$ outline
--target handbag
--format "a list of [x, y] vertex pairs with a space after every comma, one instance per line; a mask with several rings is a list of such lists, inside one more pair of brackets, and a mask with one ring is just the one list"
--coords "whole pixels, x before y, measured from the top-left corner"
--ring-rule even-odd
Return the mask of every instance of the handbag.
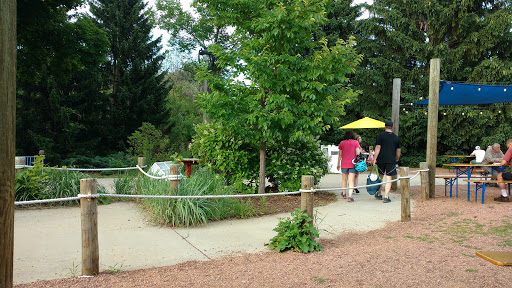
[[[380, 178], [377, 170], [377, 166], [375, 164], [372, 169], [370, 173], [367, 178], [366, 184], [369, 185], [375, 184], [379, 184], [381, 183], [381, 179]], [[366, 187], [367, 191], [370, 195], [375, 195], [378, 191], [380, 187], [380, 185], [376, 185], [374, 186]]]

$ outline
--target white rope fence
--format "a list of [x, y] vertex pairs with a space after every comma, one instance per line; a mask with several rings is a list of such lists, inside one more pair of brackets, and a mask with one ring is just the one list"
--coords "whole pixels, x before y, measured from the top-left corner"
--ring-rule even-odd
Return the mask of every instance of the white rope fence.
[[[375, 186], [379, 186], [383, 184], [395, 182], [401, 179], [413, 179], [418, 176], [421, 172], [430, 171], [427, 169], [422, 170], [417, 170], [415, 176], [397, 177], [398, 178], [390, 181], [375, 184], [344, 188], [326, 188], [305, 190], [301, 189], [299, 191], [274, 193], [256, 194], [246, 194], [224, 195], [149, 195], [138, 195], [116, 194], [96, 194], [88, 195], [80, 194], [76, 197], [61, 198], [24, 201], [15, 201], [14, 205], [27, 205], [48, 203], [79, 200], [82, 198], [88, 198], [88, 199], [104, 197], [118, 198], [155, 199], [200, 199], [223, 198], [235, 198], [258, 197], [281, 196], [298, 194], [304, 192], [332, 191], [336, 191]], [[165, 176], [163, 177], [154, 177], [144, 172], [144, 174], [154, 179], [164, 179], [177, 178], [171, 180], [180, 180], [182, 175], [171, 175], [172, 177]], [[138, 165], [136, 166], [143, 172]]]
[[168, 175], [159, 177], [151, 175], [147, 173], [138, 165], [135, 167], [146, 176], [152, 179], [159, 179], [176, 180], [180, 180], [184, 177], [180, 174], [181, 175]]
[[[141, 169], [138, 165], [135, 167], [130, 167], [110, 168], [74, 168], [60, 167], [62, 168], [54, 167], [47, 167], [53, 170], [57, 170], [78, 171], [85, 171], [92, 172], [111, 171], [130, 170]], [[15, 165], [15, 169], [32, 168], [36, 167], [35, 166], [25, 165]], [[148, 166], [144, 166], [141, 168], [146, 168]]]

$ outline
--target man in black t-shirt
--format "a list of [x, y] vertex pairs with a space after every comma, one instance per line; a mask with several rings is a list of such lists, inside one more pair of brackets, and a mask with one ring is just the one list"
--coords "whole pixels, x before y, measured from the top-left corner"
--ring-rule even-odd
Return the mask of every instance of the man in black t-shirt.
[[[385, 131], [379, 134], [376, 139], [373, 165], [377, 165], [379, 173], [384, 182], [392, 181], [392, 176], [397, 175], [396, 164], [400, 158], [401, 148], [399, 137], [392, 132], [393, 125], [393, 121], [385, 121]], [[383, 199], [384, 204], [392, 201], [389, 198], [389, 193], [391, 189], [392, 183], [387, 183], [384, 185], [385, 193], [384, 199], [382, 196], [380, 190], [375, 194], [375, 198], [379, 200]]]

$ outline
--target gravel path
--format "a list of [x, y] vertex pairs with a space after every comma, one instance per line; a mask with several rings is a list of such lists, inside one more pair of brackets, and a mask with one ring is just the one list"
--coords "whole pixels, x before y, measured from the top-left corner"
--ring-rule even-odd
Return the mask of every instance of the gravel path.
[[390, 222], [383, 228], [368, 232], [346, 232], [335, 238], [319, 240], [324, 251], [307, 254], [288, 252], [279, 254], [272, 251], [230, 256], [208, 261], [192, 261], [170, 266], [142, 270], [124, 271], [113, 274], [104, 273], [94, 278], [74, 278], [35, 282], [14, 286], [20, 287], [430, 287], [509, 287], [512, 279], [511, 267], [497, 266], [476, 256], [474, 252], [483, 250], [500, 251], [511, 251], [512, 241], [512, 203], [496, 203], [492, 199], [500, 194], [496, 188], [489, 188], [485, 204], [466, 201], [465, 193], [459, 193], [459, 199], [444, 197], [444, 186], [436, 186], [436, 199], [424, 202], [419, 199], [420, 187], [410, 187], [414, 203], [411, 222]]

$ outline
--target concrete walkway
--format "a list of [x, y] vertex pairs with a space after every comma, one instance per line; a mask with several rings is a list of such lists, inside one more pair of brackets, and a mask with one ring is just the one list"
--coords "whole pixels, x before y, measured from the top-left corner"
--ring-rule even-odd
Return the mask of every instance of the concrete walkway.
[[[199, 227], [173, 229], [152, 224], [134, 203], [119, 202], [98, 207], [98, 227], [100, 254], [100, 271], [121, 269], [122, 271], [171, 265], [191, 260], [206, 260], [237, 253], [249, 253], [268, 250], [265, 245], [276, 234], [273, 230], [277, 225], [280, 217], [289, 217], [290, 213], [240, 220], [229, 220], [213, 222]], [[81, 274], [81, 228], [79, 207], [66, 207], [62, 208], [15, 210], [14, 253], [14, 284], [27, 283], [42, 279], [53, 279], [77, 276]], [[346, 231], [367, 231], [383, 227], [387, 222], [400, 220], [400, 195], [391, 194], [391, 203], [385, 204], [366, 193], [365, 189], [360, 189], [362, 193], [354, 194], [355, 202], [351, 203], [341, 200], [322, 207], [315, 207], [317, 223], [321, 239], [332, 238]], [[323, 177], [318, 188], [332, 188], [341, 187], [341, 174], [330, 174]], [[99, 183], [111, 191], [112, 179], [98, 179]], [[364, 185], [367, 177], [364, 173], [359, 180], [359, 185]], [[411, 185], [419, 185], [420, 177], [411, 180]]]

